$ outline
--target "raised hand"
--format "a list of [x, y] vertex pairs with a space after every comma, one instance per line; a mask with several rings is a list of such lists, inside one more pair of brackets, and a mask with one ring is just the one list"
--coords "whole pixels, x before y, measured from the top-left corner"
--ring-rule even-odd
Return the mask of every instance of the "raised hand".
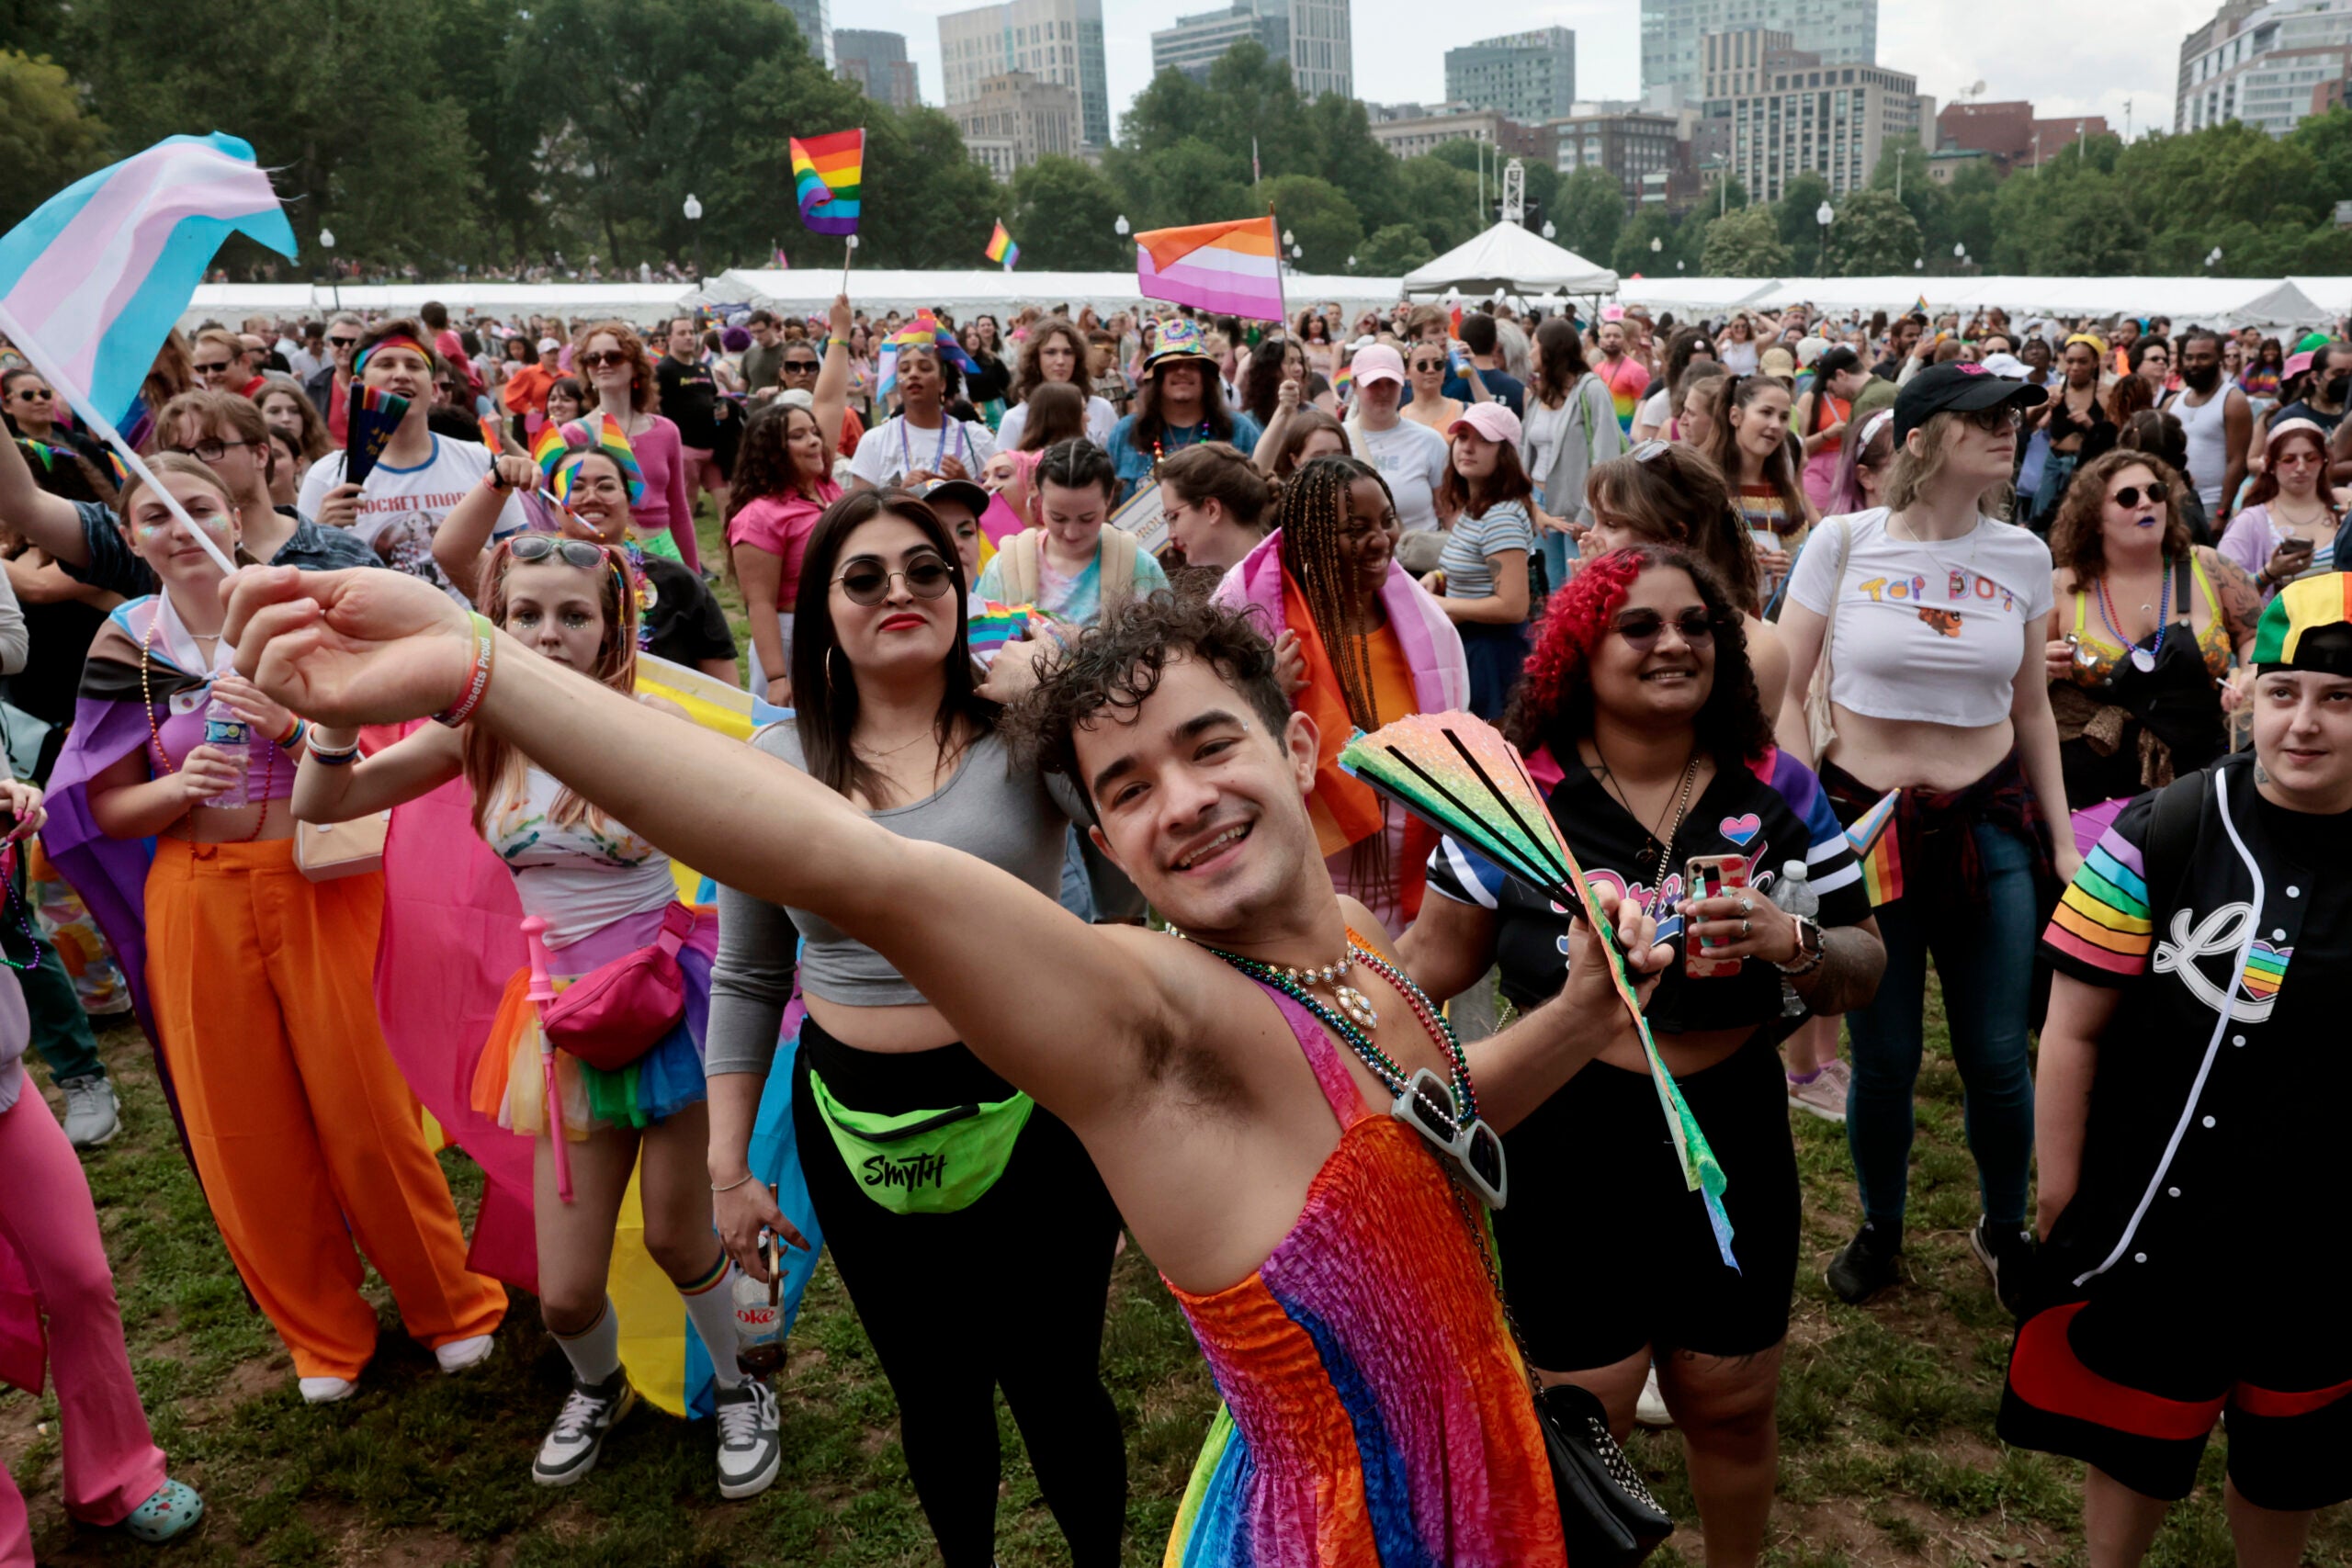
[[474, 664], [473, 627], [468, 614], [441, 591], [406, 573], [364, 568], [321, 573], [285, 568], [250, 568], [224, 581], [225, 635], [236, 649], [236, 668], [271, 698], [316, 720], [342, 728], [426, 716], [449, 707], [463, 693]]

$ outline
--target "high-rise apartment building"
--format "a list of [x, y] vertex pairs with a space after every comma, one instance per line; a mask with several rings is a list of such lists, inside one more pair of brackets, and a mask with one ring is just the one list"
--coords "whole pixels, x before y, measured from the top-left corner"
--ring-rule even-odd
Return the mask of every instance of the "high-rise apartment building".
[[942, 17], [939, 21], [944, 96], [950, 107], [978, 101], [983, 80], [1017, 71], [1072, 89], [1078, 96], [1081, 141], [1098, 149], [1111, 143], [1111, 127], [1101, 0], [1008, 0]]
[[1576, 100], [1576, 39], [1572, 29], [1552, 27], [1484, 40], [1445, 51], [1446, 98], [1490, 109], [1524, 123], [1538, 124], [1569, 114]]
[[1077, 156], [1080, 112], [1074, 89], [1044, 81], [1026, 72], [1010, 72], [980, 81], [974, 100], [948, 105], [946, 113], [956, 122], [969, 153], [1001, 182], [1009, 182], [1016, 169], [1034, 164], [1043, 155]]
[[2186, 38], [2181, 53], [2174, 129], [2184, 132], [2229, 120], [2240, 120], [2282, 137], [2303, 118], [2320, 110], [2352, 71], [2352, 0], [2278, 0], [2253, 6], [2230, 0], [2212, 20]]
[[1642, 83], [1645, 89], [1676, 85], [1693, 96], [1698, 96], [1702, 72], [1701, 40], [1710, 34], [1758, 28], [1790, 34], [1794, 49], [1817, 55], [1824, 65], [1869, 64], [1876, 60], [1879, 0], [1641, 0]]
[[835, 62], [828, 0], [777, 0], [783, 7], [792, 17], [813, 54], [831, 71]]
[[1787, 32], [1751, 28], [1709, 36], [1702, 43], [1702, 86], [1706, 121], [1715, 129], [1714, 144], [1727, 149], [1729, 173], [1755, 201], [1778, 201], [1790, 179], [1802, 173], [1816, 173], [1840, 196], [1867, 186], [1888, 140], [1920, 133], [1929, 102], [1917, 96], [1916, 76], [1871, 65], [1833, 65], [1810, 51], [1795, 50]]
[[1248, 39], [1258, 42], [1275, 59], [1287, 61], [1294, 83], [1302, 96], [1309, 99], [1328, 94], [1352, 96], [1352, 60], [1349, 0], [1238, 0], [1228, 9], [1180, 17], [1173, 27], [1152, 33], [1153, 72], [1173, 68], [1205, 83], [1210, 66], [1235, 44]]
[[833, 34], [836, 74], [857, 85], [867, 98], [899, 108], [912, 108], [921, 103], [918, 66], [908, 59], [905, 36], [893, 32], [858, 29], [837, 29]]

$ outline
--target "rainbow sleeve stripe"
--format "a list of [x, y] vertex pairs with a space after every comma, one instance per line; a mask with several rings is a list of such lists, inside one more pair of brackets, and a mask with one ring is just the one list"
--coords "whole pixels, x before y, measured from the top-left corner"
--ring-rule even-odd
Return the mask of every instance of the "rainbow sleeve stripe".
[[[2052, 951], [2123, 980], [2143, 973], [2154, 940], [2143, 861], [2139, 848], [2111, 827], [2091, 852], [2065, 892], [2043, 937]], [[2256, 985], [2256, 970], [2249, 964], [2247, 984]]]
[[1019, 259], [1019, 249], [1000, 220], [995, 224], [993, 233], [985, 252], [987, 259], [1000, 264], [1008, 271], [1013, 269]]
[[797, 199], [805, 226], [812, 232], [846, 235], [856, 231], [860, 216], [865, 130], [860, 129], [806, 139], [788, 139]]

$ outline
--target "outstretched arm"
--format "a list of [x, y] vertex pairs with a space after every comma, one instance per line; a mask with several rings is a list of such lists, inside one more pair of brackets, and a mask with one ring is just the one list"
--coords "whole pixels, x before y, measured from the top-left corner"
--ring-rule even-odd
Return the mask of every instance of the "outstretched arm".
[[[957, 850], [895, 835], [789, 764], [605, 689], [492, 634], [499, 651], [481, 702], [470, 717], [684, 863], [727, 868], [729, 885], [775, 903], [813, 910], [882, 954], [947, 1017], [983, 1061], [1068, 1121], [1088, 1118], [1138, 1083], [1145, 1056], [1136, 1046], [1172, 1042], [1187, 1015], [1165, 968], [1148, 955], [1168, 944], [1141, 931], [1086, 926], [1013, 876]], [[323, 574], [252, 568], [232, 580], [227, 629], [243, 669], [281, 702], [337, 728], [409, 718], [450, 708], [473, 681], [477, 624], [444, 594], [406, 574], [361, 570]], [[1034, 967], [1006, 955], [1052, 953], [1056, 983], [1040, 987]]]
[[57, 560], [76, 566], [86, 565], [90, 558], [78, 512], [71, 502], [41, 490], [32, 476], [23, 452], [13, 440], [0, 434], [0, 519]]

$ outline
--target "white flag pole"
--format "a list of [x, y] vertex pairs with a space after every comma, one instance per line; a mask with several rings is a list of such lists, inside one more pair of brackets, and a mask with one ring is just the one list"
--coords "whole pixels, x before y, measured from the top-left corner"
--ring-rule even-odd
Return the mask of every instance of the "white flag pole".
[[109, 418], [96, 408], [91, 398], [61, 372], [45, 347], [19, 323], [5, 303], [0, 303], [0, 327], [53, 388], [119, 457], [127, 468], [154, 491], [225, 574], [233, 575], [239, 568], [196, 522], [110, 422]]

